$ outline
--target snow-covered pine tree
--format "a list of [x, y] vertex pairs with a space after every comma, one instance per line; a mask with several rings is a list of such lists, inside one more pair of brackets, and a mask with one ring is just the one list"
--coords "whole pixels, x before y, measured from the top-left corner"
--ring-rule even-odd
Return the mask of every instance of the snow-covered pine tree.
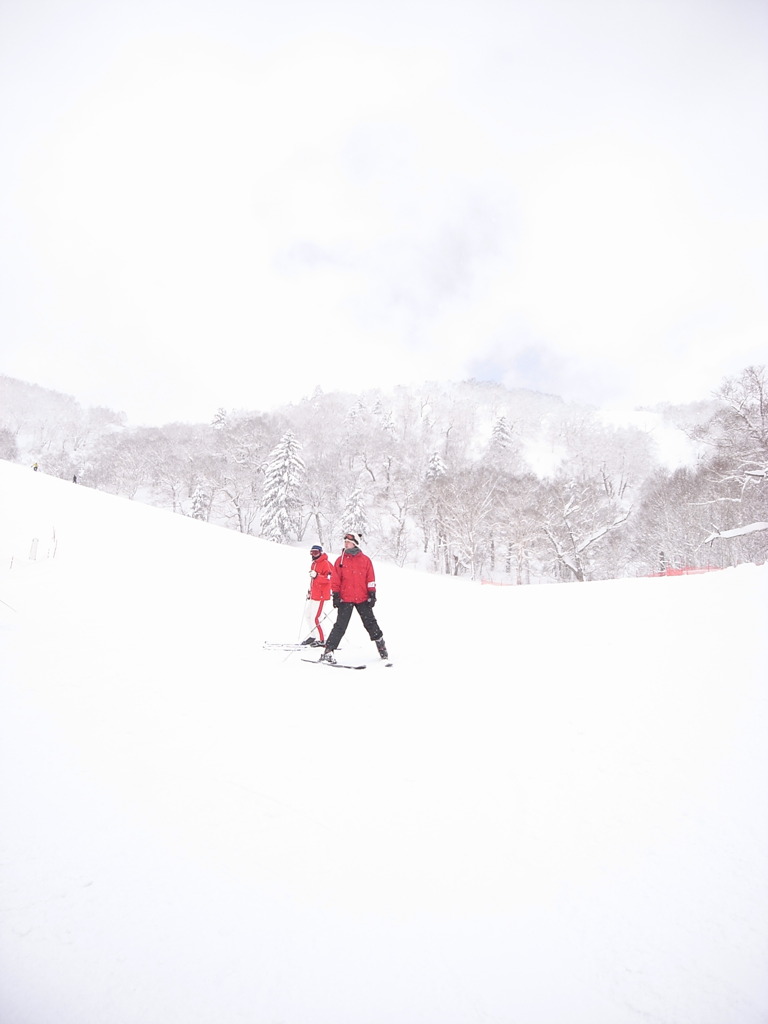
[[208, 521], [210, 505], [210, 499], [201, 488], [199, 482], [195, 487], [192, 497], [192, 502], [191, 517], [201, 521]]
[[507, 420], [506, 416], [502, 414], [497, 417], [494, 423], [485, 456], [487, 464], [499, 470], [507, 470], [514, 469], [514, 459], [515, 449], [513, 429]]
[[368, 531], [368, 522], [364, 499], [364, 493], [362, 489], [358, 488], [353, 491], [349, 497], [344, 509], [343, 516], [344, 530], [353, 532], [359, 535], [365, 536]]
[[428, 482], [436, 480], [446, 475], [447, 469], [445, 462], [438, 452], [433, 452], [429, 458], [426, 474], [426, 479]]
[[419, 509], [419, 519], [423, 535], [423, 550], [425, 554], [432, 546], [433, 567], [434, 571], [450, 572], [450, 567], [448, 561], [445, 518], [446, 507], [443, 493], [447, 477], [447, 467], [444, 459], [437, 451], [433, 451], [429, 458], [425, 475], [426, 485], [423, 491]]
[[301, 504], [300, 493], [306, 470], [305, 465], [300, 456], [301, 446], [292, 431], [287, 431], [270, 453], [265, 469], [265, 477], [262, 502], [261, 533], [264, 538], [280, 543], [292, 538], [299, 539], [301, 531]]
[[490, 443], [491, 448], [503, 451], [509, 448], [512, 443], [512, 432], [505, 415], [499, 415], [494, 424]]

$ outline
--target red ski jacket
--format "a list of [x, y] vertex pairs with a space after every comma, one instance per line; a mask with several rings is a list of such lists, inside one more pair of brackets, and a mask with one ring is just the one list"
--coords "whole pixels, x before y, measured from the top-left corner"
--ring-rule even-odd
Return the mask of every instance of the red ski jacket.
[[310, 579], [310, 584], [309, 597], [313, 600], [329, 600], [331, 588], [330, 580], [332, 567], [326, 553], [323, 552], [316, 558], [312, 560], [311, 570], [318, 574]]
[[369, 557], [360, 550], [353, 554], [346, 551], [334, 562], [331, 579], [331, 592], [339, 593], [341, 601], [358, 604], [367, 601], [370, 593], [375, 591], [376, 587], [373, 565]]

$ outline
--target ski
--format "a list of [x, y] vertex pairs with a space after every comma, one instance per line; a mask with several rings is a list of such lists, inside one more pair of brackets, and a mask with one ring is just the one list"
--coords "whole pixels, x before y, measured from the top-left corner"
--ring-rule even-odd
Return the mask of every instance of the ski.
[[315, 659], [303, 658], [302, 661], [313, 664], [321, 664], [332, 668], [336, 668], [358, 670], [362, 670], [371, 667], [375, 667], [379, 665], [386, 668], [393, 667], [393, 663], [390, 661], [373, 662], [364, 664], [347, 664], [335, 662], [328, 662], [321, 659]]
[[301, 660], [308, 663], [319, 665], [324, 665], [331, 668], [335, 668], [357, 670], [362, 670], [368, 667], [364, 664], [347, 664], [335, 662], [330, 662], [319, 659], [302, 658]]
[[[297, 643], [264, 642], [263, 649], [268, 650], [299, 651], [310, 651], [317, 648], [312, 645]], [[317, 645], [321, 647], [323, 645]]]

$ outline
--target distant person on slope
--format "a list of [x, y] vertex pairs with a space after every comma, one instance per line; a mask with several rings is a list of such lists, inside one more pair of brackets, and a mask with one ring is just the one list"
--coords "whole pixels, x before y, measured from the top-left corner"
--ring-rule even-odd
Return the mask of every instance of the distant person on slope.
[[330, 585], [333, 606], [338, 609], [337, 618], [326, 643], [321, 660], [335, 663], [333, 653], [337, 648], [349, 624], [353, 610], [356, 609], [371, 640], [375, 642], [380, 656], [385, 660], [388, 656], [382, 632], [372, 611], [376, 600], [376, 586], [373, 565], [370, 558], [361, 551], [359, 545], [359, 536], [351, 532], [344, 535], [344, 550], [333, 566]]
[[310, 586], [307, 595], [307, 604], [305, 622], [309, 620], [311, 626], [308, 636], [301, 644], [307, 646], [320, 647], [324, 645], [324, 635], [321, 624], [324, 606], [330, 596], [330, 582], [332, 569], [329, 559], [319, 544], [315, 544], [311, 548]]

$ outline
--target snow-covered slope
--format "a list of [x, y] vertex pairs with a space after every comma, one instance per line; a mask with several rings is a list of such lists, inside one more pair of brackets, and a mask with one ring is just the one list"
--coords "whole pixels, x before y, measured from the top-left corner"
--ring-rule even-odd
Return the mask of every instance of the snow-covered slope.
[[[378, 614], [396, 667], [343, 673], [262, 649], [262, 641], [298, 638], [309, 553], [269, 544], [0, 463], [0, 1020], [5, 1024], [453, 1024], [482, 1021], [533, 1024], [757, 1024], [768, 1019], [766, 885], [768, 864], [765, 616], [768, 569], [748, 566], [706, 576], [528, 588], [487, 587], [380, 566]], [[372, 658], [373, 647], [355, 621], [344, 647], [350, 657]]]

